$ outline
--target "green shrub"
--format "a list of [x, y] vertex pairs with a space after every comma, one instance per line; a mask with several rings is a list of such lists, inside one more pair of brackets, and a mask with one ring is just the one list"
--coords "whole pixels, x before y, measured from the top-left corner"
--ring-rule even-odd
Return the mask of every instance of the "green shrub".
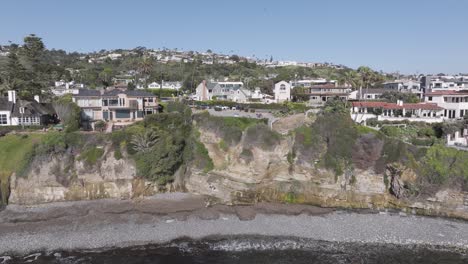
[[230, 148], [229, 147], [223, 139], [222, 138], [218, 144], [219, 148], [224, 151], [226, 151]]
[[104, 152], [104, 149], [93, 146], [86, 149], [79, 155], [78, 160], [83, 161], [88, 165], [91, 166], [95, 165], [99, 159], [103, 156]]
[[259, 147], [264, 150], [273, 150], [279, 143], [281, 139], [281, 135], [274, 131], [270, 129], [267, 125], [263, 124], [257, 124], [247, 128], [245, 135], [244, 142], [244, 146], [255, 146]]
[[205, 147], [203, 143], [199, 142], [198, 140], [194, 140], [194, 164], [197, 168], [202, 169], [205, 173], [210, 171], [214, 169], [214, 165], [213, 162], [208, 153], [208, 151]]

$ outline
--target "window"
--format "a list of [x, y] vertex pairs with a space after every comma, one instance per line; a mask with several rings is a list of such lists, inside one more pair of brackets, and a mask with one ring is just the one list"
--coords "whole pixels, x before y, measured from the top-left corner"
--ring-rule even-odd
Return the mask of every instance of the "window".
[[280, 86], [280, 90], [286, 90], [286, 85], [285, 84], [281, 84]]
[[432, 97], [430, 97], [432, 96], [428, 97], [428, 101], [432, 101]]
[[0, 114], [0, 125], [4, 125], [8, 124], [7, 115], [5, 114]]

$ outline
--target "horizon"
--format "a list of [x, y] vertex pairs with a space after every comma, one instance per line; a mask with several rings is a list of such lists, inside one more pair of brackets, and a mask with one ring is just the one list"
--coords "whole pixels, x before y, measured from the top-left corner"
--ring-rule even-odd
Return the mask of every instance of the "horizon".
[[[259, 1], [251, 4], [243, 0], [220, 5], [210, 0], [195, 3], [181, 0], [168, 3], [158, 3], [142, 0], [127, 4], [123, 1], [101, 1], [97, 4], [87, 0], [78, 3], [62, 2], [51, 0], [35, 2], [9, 0], [2, 3], [3, 8], [10, 11], [0, 17], [0, 23], [7, 26], [0, 27], [0, 44], [7, 45], [9, 41], [20, 44], [25, 35], [34, 34], [42, 38], [48, 49], [60, 49], [70, 52], [86, 53], [100, 50], [129, 49], [141, 46], [151, 49], [164, 48], [203, 52], [209, 49], [216, 53], [268, 59], [272, 56], [275, 61], [326, 62], [356, 68], [362, 65], [369, 66], [375, 70], [389, 73], [396, 72], [403, 74], [455, 74], [468, 72], [466, 65], [468, 57], [464, 44], [468, 42], [468, 30], [464, 27], [468, 22], [468, 17], [464, 15], [468, 2], [454, 0], [444, 1], [414, 1], [408, 4], [403, 0], [379, 2], [364, 0], [357, 3], [337, 0], [316, 2], [294, 1], [287, 3], [276, 1]], [[167, 21], [161, 25], [157, 21]]]

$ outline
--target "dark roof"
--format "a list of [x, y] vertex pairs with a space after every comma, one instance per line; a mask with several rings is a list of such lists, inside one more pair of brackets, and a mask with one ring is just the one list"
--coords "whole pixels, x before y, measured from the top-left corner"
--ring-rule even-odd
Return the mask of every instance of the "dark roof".
[[80, 89], [77, 91], [79, 91], [77, 95], [74, 96], [92, 97], [97, 97], [101, 95], [100, 91], [98, 90], [84, 89]]
[[218, 83], [212, 83], [210, 82], [206, 84], [206, 86], [208, 89], [212, 89], [215, 88]]
[[11, 112], [13, 108], [13, 103], [9, 101], [7, 97], [0, 97], [0, 111], [9, 111]]
[[21, 116], [20, 110], [19, 112], [20, 107], [24, 107], [24, 112], [23, 116], [34, 116], [51, 115], [55, 113], [54, 109], [48, 104], [41, 104], [34, 101], [17, 100], [16, 105], [15, 103], [12, 115], [12, 116], [19, 117]]
[[156, 97], [153, 94], [145, 91], [137, 90], [126, 90], [115, 89], [107, 91], [102, 95], [105, 96], [116, 96], [119, 94], [126, 94], [127, 96], [134, 97]]
[[100, 97], [102, 96], [107, 97], [112, 96], [116, 96], [119, 94], [126, 94], [127, 96], [134, 97], [156, 97], [153, 94], [145, 91], [139, 90], [114, 89], [109, 90], [105, 91], [102, 95], [100, 90], [84, 89], [79, 89], [79, 93], [73, 96], [86, 97]]
[[386, 92], [393, 91], [388, 89], [382, 88], [371, 88], [367, 89], [363, 88], [362, 91], [363, 94], [382, 94]]

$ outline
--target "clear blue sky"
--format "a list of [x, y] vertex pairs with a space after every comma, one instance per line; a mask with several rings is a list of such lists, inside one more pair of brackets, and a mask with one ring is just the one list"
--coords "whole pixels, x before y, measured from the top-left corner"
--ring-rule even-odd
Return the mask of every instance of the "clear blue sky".
[[353, 67], [367, 65], [379, 70], [407, 73], [449, 73], [468, 72], [468, 0], [340, 0], [230, 0], [169, 0], [165, 1], [135, 0], [79, 0], [74, 1], [54, 0], [1, 0], [0, 5], [0, 43], [5, 44], [10, 40], [19, 43], [26, 34], [34, 33], [43, 38], [48, 48], [64, 49], [68, 51], [93, 51], [102, 49], [129, 48], [144, 46], [151, 48], [174, 48], [203, 51], [210, 49], [214, 51], [266, 58], [273, 54], [274, 59], [341, 63]]

